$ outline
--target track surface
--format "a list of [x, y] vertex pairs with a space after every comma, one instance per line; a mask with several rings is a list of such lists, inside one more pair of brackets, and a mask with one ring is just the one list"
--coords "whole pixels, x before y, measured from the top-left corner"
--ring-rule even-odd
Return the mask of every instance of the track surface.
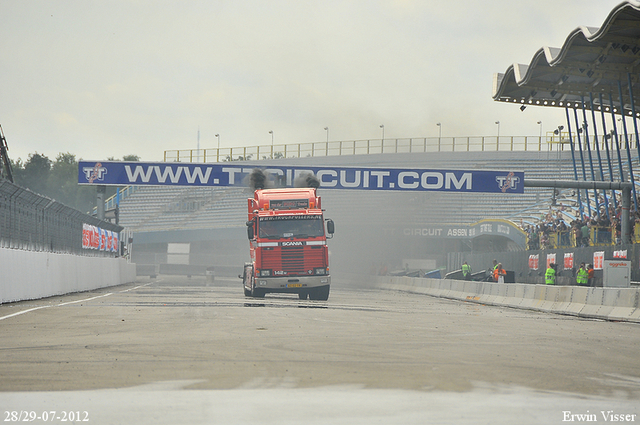
[[[327, 401], [336, 398], [337, 410], [341, 401], [365, 392], [375, 408], [399, 391], [405, 395], [399, 399], [416, 401], [402, 410], [415, 416], [405, 417], [406, 423], [425, 423], [424, 397], [432, 401], [445, 397], [428, 411], [431, 414], [470, 397], [481, 400], [467, 418], [477, 415], [474, 423], [507, 423], [517, 417], [519, 423], [538, 423], [534, 413], [541, 412], [561, 424], [565, 410], [575, 415], [614, 410], [617, 414], [636, 414], [635, 422], [640, 422], [640, 325], [583, 319], [465, 303], [399, 292], [349, 288], [348, 285], [333, 285], [329, 301], [298, 301], [297, 296], [269, 294], [265, 299], [244, 298], [239, 280], [208, 283], [204, 279], [168, 278], [67, 296], [0, 306], [0, 406], [6, 411], [17, 408], [18, 400], [31, 400], [32, 406], [45, 396], [61, 404], [67, 395], [77, 401], [97, 390], [104, 396], [111, 394], [117, 404], [147, 394], [143, 389], [175, 391], [166, 394], [172, 401], [185, 397], [192, 402], [211, 403], [209, 390], [219, 390], [217, 399], [244, 397], [243, 391], [271, 394], [262, 409], [278, 405], [281, 396], [308, 405], [319, 394], [332, 387], [335, 391], [323, 395]], [[448, 410], [442, 411], [442, 423], [464, 423], [464, 416], [447, 422]], [[512, 397], [501, 405], [490, 407], [507, 394]], [[357, 411], [349, 413], [351, 423], [358, 423]], [[95, 417], [101, 409], [90, 396]], [[521, 406], [512, 413], [503, 404]], [[159, 403], [163, 396], [157, 392], [155, 400]], [[191, 418], [190, 423], [198, 423], [200, 417]], [[145, 417], [131, 418], [145, 423]]]

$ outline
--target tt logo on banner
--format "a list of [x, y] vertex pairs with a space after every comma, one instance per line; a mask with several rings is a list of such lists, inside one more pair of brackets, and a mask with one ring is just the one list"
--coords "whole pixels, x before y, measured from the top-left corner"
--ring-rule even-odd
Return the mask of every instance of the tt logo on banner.
[[104, 177], [107, 173], [107, 168], [102, 166], [101, 162], [97, 162], [94, 167], [83, 167], [83, 171], [89, 183], [93, 183], [95, 181], [103, 181]]

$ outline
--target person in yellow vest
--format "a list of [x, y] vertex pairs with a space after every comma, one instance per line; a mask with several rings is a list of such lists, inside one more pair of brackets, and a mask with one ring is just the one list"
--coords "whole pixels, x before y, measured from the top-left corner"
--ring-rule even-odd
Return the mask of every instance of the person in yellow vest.
[[585, 263], [581, 263], [576, 276], [576, 281], [577, 285], [582, 286], [588, 286], [588, 272], [585, 266]]
[[465, 261], [461, 267], [463, 278], [463, 279], [468, 281], [471, 280], [471, 265], [470, 267], [466, 261]]
[[550, 285], [555, 285], [556, 277], [556, 272], [555, 267], [556, 267], [555, 263], [550, 263], [545, 273], [545, 284]]

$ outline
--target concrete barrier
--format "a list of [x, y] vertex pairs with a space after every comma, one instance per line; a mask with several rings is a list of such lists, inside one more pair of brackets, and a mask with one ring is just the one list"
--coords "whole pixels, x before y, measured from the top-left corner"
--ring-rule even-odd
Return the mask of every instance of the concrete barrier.
[[573, 286], [557, 286], [558, 292], [557, 291], [556, 301], [551, 307], [551, 311], [561, 314], [568, 314], [567, 311], [571, 303], [572, 296], [573, 292]]
[[489, 282], [474, 282], [445, 279], [394, 277], [378, 276], [375, 281], [378, 288], [419, 293], [444, 298], [455, 299], [491, 305], [495, 305], [607, 320], [627, 321], [640, 323], [640, 288], [595, 288], [572, 286], [533, 284], [501, 284]]
[[135, 264], [128, 263], [124, 258], [96, 257], [91, 257], [45, 252], [38, 252], [0, 248], [0, 304], [24, 300], [43, 298], [56, 295], [85, 291], [132, 282], [136, 280]]

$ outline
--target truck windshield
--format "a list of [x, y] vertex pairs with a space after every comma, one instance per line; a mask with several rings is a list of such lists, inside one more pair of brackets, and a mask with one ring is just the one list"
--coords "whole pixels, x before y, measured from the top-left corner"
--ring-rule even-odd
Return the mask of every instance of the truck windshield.
[[324, 235], [324, 229], [322, 215], [306, 215], [304, 216], [283, 216], [261, 217], [259, 220], [259, 237], [264, 238], [275, 238], [304, 237], [318, 237]]

